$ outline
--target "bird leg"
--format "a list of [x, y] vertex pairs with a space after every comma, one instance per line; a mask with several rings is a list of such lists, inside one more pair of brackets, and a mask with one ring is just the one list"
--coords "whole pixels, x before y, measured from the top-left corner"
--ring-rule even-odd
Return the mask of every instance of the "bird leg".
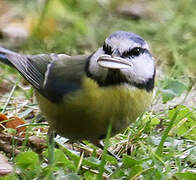
[[55, 140], [54, 142], [55, 132], [53, 130], [49, 129], [48, 132], [48, 160], [50, 165], [52, 165], [54, 161], [54, 154]]
[[[94, 140], [90, 142], [94, 143], [93, 144], [103, 150], [104, 150], [104, 144], [102, 140]], [[111, 152], [112, 151], [107, 150], [107, 153], [119, 161], [121, 160], [118, 156]]]

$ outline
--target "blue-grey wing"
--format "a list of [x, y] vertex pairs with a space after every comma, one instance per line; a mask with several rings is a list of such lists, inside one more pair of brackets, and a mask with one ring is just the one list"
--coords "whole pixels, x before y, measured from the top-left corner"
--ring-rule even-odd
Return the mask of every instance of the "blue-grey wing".
[[62, 98], [65, 94], [75, 91], [80, 88], [81, 80], [85, 72], [85, 67], [88, 57], [89, 56], [75, 56], [71, 57], [64, 54], [51, 54], [29, 55], [25, 55], [16, 53], [0, 47], [0, 62], [2, 62], [13, 67], [18, 70], [33, 87], [37, 89], [38, 92], [50, 100], [59, 103]]

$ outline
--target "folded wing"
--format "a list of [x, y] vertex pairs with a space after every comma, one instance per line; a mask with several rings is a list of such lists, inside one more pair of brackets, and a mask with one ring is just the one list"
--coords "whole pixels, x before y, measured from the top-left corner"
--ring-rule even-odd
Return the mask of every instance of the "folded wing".
[[51, 54], [29, 55], [25, 55], [16, 53], [6, 49], [0, 47], [0, 61], [18, 70], [23, 77], [41, 94], [50, 100], [56, 103], [59, 103], [64, 95], [68, 93], [72, 92], [80, 88], [80, 83], [85, 71], [85, 66], [88, 56], [79, 56], [71, 57], [64, 54]]

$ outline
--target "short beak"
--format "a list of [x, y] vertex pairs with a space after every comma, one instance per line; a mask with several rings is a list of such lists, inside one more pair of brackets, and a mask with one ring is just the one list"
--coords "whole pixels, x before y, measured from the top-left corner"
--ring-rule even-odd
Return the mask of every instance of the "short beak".
[[117, 57], [113, 57], [109, 55], [103, 55], [99, 57], [97, 61], [100, 66], [105, 68], [118, 69], [129, 68], [133, 66], [133, 64], [129, 61], [123, 58]]

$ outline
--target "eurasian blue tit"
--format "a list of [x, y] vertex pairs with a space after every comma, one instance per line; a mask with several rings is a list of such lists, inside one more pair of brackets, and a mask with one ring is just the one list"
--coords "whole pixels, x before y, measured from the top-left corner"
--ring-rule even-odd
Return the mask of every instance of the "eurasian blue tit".
[[95, 143], [106, 136], [109, 124], [112, 124], [111, 134], [114, 135], [120, 132], [126, 128], [140, 116], [150, 106], [152, 99], [152, 94], [154, 86], [155, 70], [155, 62], [149, 50], [149, 47], [146, 41], [138, 35], [130, 32], [118, 31], [107, 37], [102, 47], [101, 47], [93, 53], [89, 55], [69, 56], [65, 54], [49, 54], [29, 55], [19, 54], [0, 47], [0, 61], [13, 67], [18, 70], [21, 75], [34, 87], [37, 100], [41, 111], [48, 121], [51, 130], [59, 134], [72, 140], [88, 140]]

